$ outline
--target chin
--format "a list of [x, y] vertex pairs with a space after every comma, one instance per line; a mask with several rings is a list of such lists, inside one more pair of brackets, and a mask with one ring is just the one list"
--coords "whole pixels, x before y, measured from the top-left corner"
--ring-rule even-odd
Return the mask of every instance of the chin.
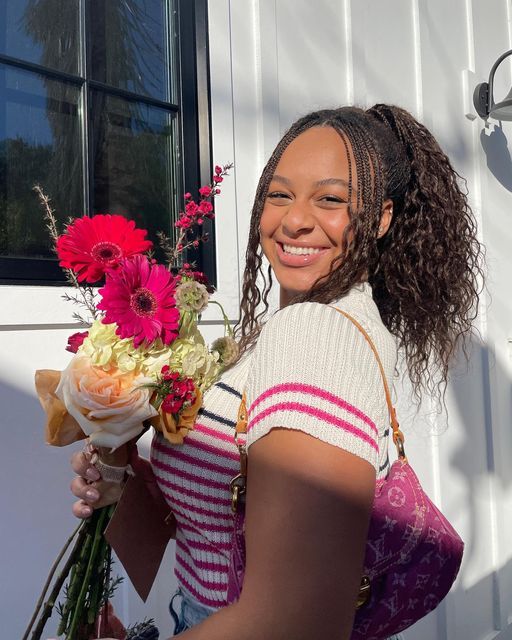
[[291, 298], [302, 295], [310, 291], [311, 288], [316, 280], [312, 280], [309, 282], [302, 283], [292, 282], [286, 282], [286, 279], [281, 280], [277, 279], [280, 285], [282, 291], [285, 292], [288, 297]]

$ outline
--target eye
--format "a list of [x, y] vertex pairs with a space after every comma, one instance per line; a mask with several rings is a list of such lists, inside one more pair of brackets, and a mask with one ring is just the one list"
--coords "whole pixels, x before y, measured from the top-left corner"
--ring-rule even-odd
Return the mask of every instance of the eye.
[[287, 194], [283, 192], [273, 191], [275, 192], [270, 192], [267, 197], [270, 198], [276, 199], [277, 198], [287, 198], [291, 197]]
[[332, 195], [326, 195], [321, 197], [321, 200], [325, 202], [332, 203], [343, 204], [347, 204], [347, 201], [342, 198], [338, 196]]

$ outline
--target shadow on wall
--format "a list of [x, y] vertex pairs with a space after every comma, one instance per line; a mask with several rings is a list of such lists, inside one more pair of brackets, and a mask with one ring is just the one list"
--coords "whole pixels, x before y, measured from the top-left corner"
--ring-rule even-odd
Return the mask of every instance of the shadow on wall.
[[[2, 490], [0, 500], [0, 511], [2, 515], [2, 526], [0, 530], [0, 562], [3, 577], [8, 576], [8, 580], [1, 579], [0, 612], [2, 620], [2, 638], [19, 638], [28, 622], [50, 567], [68, 534], [76, 527], [76, 521], [70, 510], [72, 499], [69, 489], [71, 475], [69, 465], [70, 450], [46, 446], [44, 442], [44, 414], [35, 395], [0, 381], [0, 431], [2, 435], [2, 445], [0, 449], [0, 466], [2, 477]], [[47, 626], [50, 632], [53, 621]]]
[[[0, 453], [1, 487], [0, 498], [1, 525], [0, 530], [0, 617], [2, 621], [1, 638], [21, 638], [35, 607], [50, 567], [68, 536], [78, 524], [71, 512], [71, 506], [74, 500], [69, 489], [72, 473], [69, 462], [72, 452], [81, 449], [81, 443], [61, 448], [45, 445], [44, 440], [44, 414], [34, 392], [22, 390], [0, 379], [0, 431], [2, 438]], [[120, 588], [114, 601], [118, 613], [128, 621], [142, 620], [150, 612], [165, 637], [170, 635], [171, 621], [167, 608], [168, 596], [174, 592], [177, 586], [172, 569], [174, 565], [174, 543], [168, 546], [159, 574], [146, 604], [140, 600], [131, 586]], [[45, 627], [44, 637], [55, 637], [58, 621], [55, 613]], [[118, 564], [113, 573], [123, 575], [122, 567]], [[148, 442], [140, 449], [147, 454]]]
[[480, 134], [480, 141], [486, 157], [487, 166], [489, 170], [503, 187], [512, 193], [512, 158], [508, 146], [508, 142], [501, 123], [491, 126], [483, 128]]
[[[469, 505], [468, 535], [462, 569], [469, 563], [478, 562], [483, 549], [492, 552], [491, 527], [487, 523], [493, 509], [488, 503], [491, 494], [489, 480], [499, 486], [499, 494], [506, 495], [512, 486], [512, 466], [494, 458], [511, 441], [508, 433], [500, 432], [499, 422], [512, 414], [512, 382], [509, 374], [487, 345], [473, 341], [471, 345], [470, 362], [473, 375], [456, 376], [450, 383], [464, 429], [464, 437], [459, 448], [452, 457], [452, 465], [467, 481], [466, 495]], [[496, 611], [497, 583], [496, 578], [499, 571], [499, 583], [509, 592], [505, 585], [512, 585], [512, 560], [508, 559], [506, 565], [489, 574], [469, 589], [464, 589], [459, 581], [453, 597], [464, 602], [463, 610], [482, 610], [484, 616], [492, 617], [492, 609]], [[489, 538], [484, 540], [481, 535], [485, 531], [489, 531]], [[475, 386], [480, 381], [480, 393], [475, 393]], [[506, 550], [500, 547], [499, 552], [501, 559]], [[498, 503], [494, 506], [499, 510], [502, 505]]]

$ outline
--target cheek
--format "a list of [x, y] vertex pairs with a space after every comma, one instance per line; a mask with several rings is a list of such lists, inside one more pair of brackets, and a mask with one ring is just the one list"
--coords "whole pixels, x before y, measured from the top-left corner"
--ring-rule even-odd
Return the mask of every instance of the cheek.
[[269, 206], [265, 206], [263, 210], [260, 222], [261, 239], [262, 241], [266, 238], [271, 237], [279, 225], [281, 217], [276, 207]]
[[342, 240], [345, 229], [348, 226], [349, 222], [348, 214], [347, 214], [324, 221], [323, 227], [324, 231], [337, 246], [341, 245]]

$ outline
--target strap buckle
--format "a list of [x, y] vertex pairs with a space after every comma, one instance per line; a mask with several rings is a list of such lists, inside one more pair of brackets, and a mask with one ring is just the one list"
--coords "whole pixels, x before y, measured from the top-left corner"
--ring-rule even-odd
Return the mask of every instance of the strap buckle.
[[243, 473], [238, 473], [230, 482], [230, 489], [232, 494], [231, 507], [233, 513], [237, 513], [239, 504], [244, 502], [244, 498], [246, 491], [246, 477]]
[[368, 601], [370, 597], [371, 593], [371, 585], [370, 580], [368, 576], [363, 576], [361, 582], [359, 591], [356, 603], [356, 610], [360, 608], [365, 605]]
[[396, 428], [393, 432], [393, 441], [397, 449], [398, 458], [404, 461], [407, 461], [407, 457], [405, 453], [404, 442], [404, 436], [400, 429]]

